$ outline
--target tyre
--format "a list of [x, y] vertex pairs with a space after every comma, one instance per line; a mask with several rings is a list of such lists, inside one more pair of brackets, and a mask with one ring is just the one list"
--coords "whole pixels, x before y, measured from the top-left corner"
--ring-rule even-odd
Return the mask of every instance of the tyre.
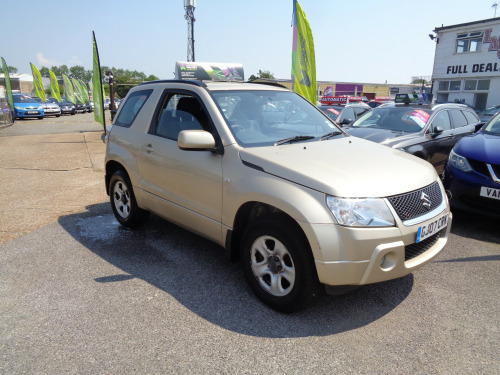
[[129, 178], [125, 172], [121, 170], [117, 170], [112, 176], [109, 185], [110, 201], [114, 215], [121, 225], [130, 228], [135, 228], [145, 224], [149, 216], [149, 212], [138, 207], [136, 201], [133, 191], [132, 185]]
[[283, 214], [274, 214], [258, 219], [248, 227], [243, 236], [241, 249], [242, 253], [243, 269], [246, 280], [257, 297], [272, 308], [278, 311], [289, 313], [300, 309], [311, 301], [320, 291], [316, 270], [311, 250], [307, 240], [298, 227], [296, 223]]
[[43, 120], [44, 119], [43, 115], [42, 117], [38, 117], [38, 120]]

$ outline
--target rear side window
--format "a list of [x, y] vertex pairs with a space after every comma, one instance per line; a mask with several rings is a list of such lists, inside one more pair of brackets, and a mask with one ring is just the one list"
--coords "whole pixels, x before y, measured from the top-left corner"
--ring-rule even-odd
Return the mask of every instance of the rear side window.
[[121, 105], [123, 106], [114, 124], [115, 125], [126, 127], [130, 127], [135, 119], [140, 110], [147, 100], [151, 94], [153, 90], [147, 90], [137, 91], [131, 94], [127, 97], [125, 103]]
[[467, 120], [468, 124], [475, 124], [479, 122], [480, 122], [480, 120], [477, 115], [470, 111], [462, 111]]
[[452, 129], [451, 128], [451, 124], [449, 116], [449, 111], [445, 110], [443, 110], [436, 114], [436, 115], [432, 122], [431, 129], [431, 133], [434, 133], [439, 126], [444, 131]]
[[450, 111], [450, 114], [453, 120], [453, 127], [455, 128], [459, 128], [468, 125], [467, 119], [466, 118], [462, 111], [458, 110], [459, 109], [455, 109]]

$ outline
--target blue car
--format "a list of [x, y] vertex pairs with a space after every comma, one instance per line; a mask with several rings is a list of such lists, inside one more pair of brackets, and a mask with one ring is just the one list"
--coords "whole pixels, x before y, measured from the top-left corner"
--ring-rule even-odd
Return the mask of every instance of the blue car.
[[13, 94], [13, 98], [15, 114], [15, 118], [33, 118], [44, 119], [44, 109], [42, 105], [29, 96], [21, 94]]
[[500, 113], [498, 113], [475, 134], [462, 138], [455, 146], [450, 154], [444, 175], [444, 188], [451, 193], [450, 206], [467, 211], [500, 219]]

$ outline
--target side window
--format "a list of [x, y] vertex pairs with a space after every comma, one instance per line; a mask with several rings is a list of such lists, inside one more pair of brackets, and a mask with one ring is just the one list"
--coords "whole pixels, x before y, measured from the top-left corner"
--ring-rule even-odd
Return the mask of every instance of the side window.
[[470, 111], [464, 110], [462, 112], [466, 118], [468, 124], [475, 124], [479, 122], [480, 122], [480, 120], [476, 114]]
[[345, 109], [342, 113], [341, 117], [339, 120], [339, 122], [341, 122], [345, 119], [350, 119], [348, 120], [354, 121], [355, 119], [354, 111], [352, 107], [348, 107], [350, 108], [345, 108]]
[[431, 133], [434, 133], [436, 128], [439, 127], [444, 131], [452, 129], [451, 128], [451, 124], [447, 109], [437, 113], [432, 122], [430, 130]]
[[168, 95], [162, 107], [159, 112], [159, 116], [156, 123], [155, 134], [170, 139], [177, 140], [179, 132], [183, 130], [209, 130], [208, 118], [198, 99], [192, 96], [181, 94], [172, 94]]
[[457, 109], [455, 109], [450, 111], [450, 114], [453, 120], [453, 127], [455, 128], [459, 128], [468, 125], [467, 119], [466, 118], [462, 111]]
[[135, 119], [140, 110], [148, 98], [151, 94], [153, 90], [145, 90], [141, 91], [137, 91], [131, 94], [127, 97], [125, 102], [122, 106], [121, 110], [114, 124], [115, 125], [126, 127], [130, 127]]

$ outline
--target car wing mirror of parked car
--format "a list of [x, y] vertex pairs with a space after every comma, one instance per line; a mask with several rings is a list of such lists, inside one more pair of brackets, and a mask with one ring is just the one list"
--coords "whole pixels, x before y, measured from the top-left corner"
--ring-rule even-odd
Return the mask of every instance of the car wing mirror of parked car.
[[474, 127], [474, 133], [478, 132], [483, 126], [485, 123], [486, 122], [481, 122], [477, 124]]
[[340, 124], [343, 125], [349, 125], [353, 122], [352, 121], [351, 119], [344, 118], [341, 122]]
[[183, 150], [199, 151], [202, 150], [214, 150], [216, 145], [215, 140], [212, 134], [204, 130], [184, 130], [179, 133], [178, 138], [178, 147]]
[[434, 128], [432, 133], [431, 134], [432, 137], [435, 137], [443, 133], [443, 129], [439, 126], [436, 126], [438, 127]]

